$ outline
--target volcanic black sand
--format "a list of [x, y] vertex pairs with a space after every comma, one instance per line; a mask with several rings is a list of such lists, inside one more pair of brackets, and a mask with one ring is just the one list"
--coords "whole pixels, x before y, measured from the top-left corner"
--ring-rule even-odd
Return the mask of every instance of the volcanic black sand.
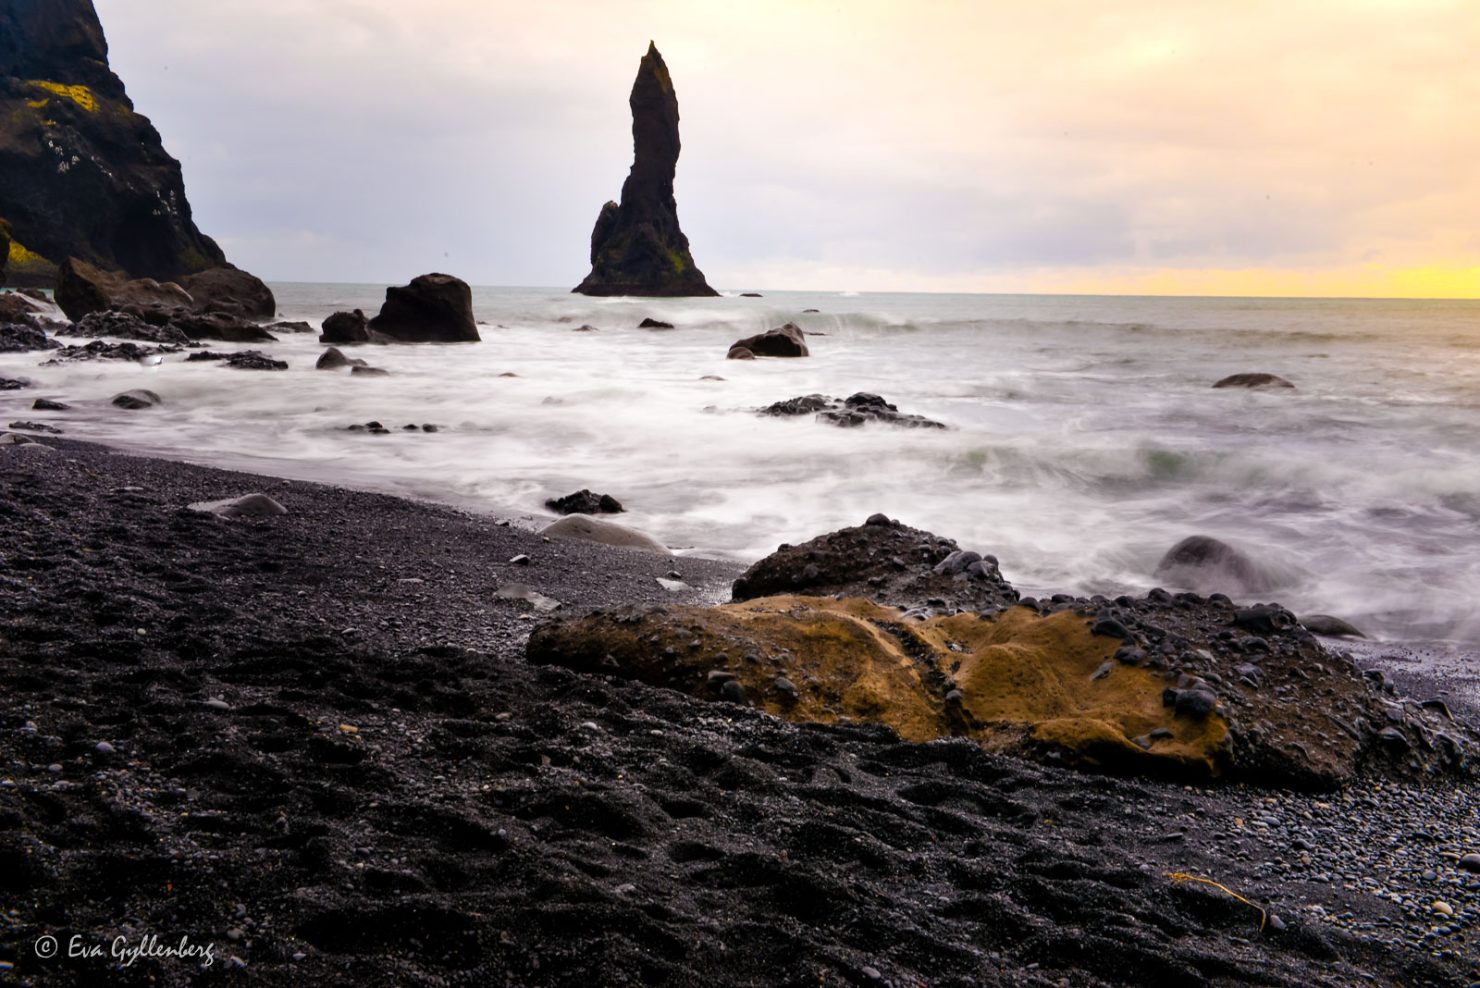
[[[630, 601], [706, 603], [725, 598], [734, 566], [558, 541], [438, 506], [115, 454], [99, 447], [48, 439], [52, 450], [0, 447], [0, 983], [34, 984], [991, 985], [1465, 985], [1480, 982], [1480, 875], [1460, 868], [1460, 856], [1480, 850], [1480, 788], [1364, 782], [1329, 795], [1111, 779], [989, 755], [968, 741], [904, 744], [883, 728], [793, 726], [745, 708], [524, 662], [532, 603], [496, 595], [522, 583], [573, 612]], [[272, 495], [287, 515], [227, 520], [185, 506], [258, 491]], [[188, 938], [185, 957], [108, 955], [152, 944], [156, 955]], [[656, 582], [676, 567], [691, 589], [673, 593]], [[60, 957], [37, 957], [41, 937], [56, 937]]]

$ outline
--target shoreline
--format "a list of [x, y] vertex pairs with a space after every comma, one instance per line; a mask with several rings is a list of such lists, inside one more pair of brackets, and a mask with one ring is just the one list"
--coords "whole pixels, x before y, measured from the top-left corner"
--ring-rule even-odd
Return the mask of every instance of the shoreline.
[[[1202, 788], [1078, 773], [992, 755], [959, 740], [907, 745], [874, 726], [803, 726], [657, 689], [523, 662], [523, 639], [542, 615], [496, 591], [518, 581], [573, 610], [624, 603], [711, 602], [739, 571], [738, 565], [553, 540], [436, 504], [142, 457], [76, 441], [46, 440], [54, 452], [0, 450], [5, 632], [0, 686], [0, 847], [14, 912], [0, 954], [30, 984], [193, 982], [198, 962], [154, 957], [122, 970], [105, 959], [43, 962], [30, 952], [36, 937], [70, 931], [90, 943], [143, 934], [214, 944], [217, 964], [268, 985], [354, 979], [374, 986], [465, 977], [525, 984], [666, 983], [1126, 984], [1160, 978], [1202, 983], [1467, 985], [1480, 944], [1480, 878], [1458, 870], [1450, 853], [1480, 848], [1480, 788], [1367, 782], [1325, 797], [1231, 785]], [[184, 506], [257, 490], [281, 500], [288, 515], [227, 521]], [[692, 589], [672, 594], [656, 581], [676, 568]], [[1200, 875], [1259, 904], [1249, 907], [1205, 883], [1168, 876]], [[1441, 895], [1454, 917], [1432, 911]]]

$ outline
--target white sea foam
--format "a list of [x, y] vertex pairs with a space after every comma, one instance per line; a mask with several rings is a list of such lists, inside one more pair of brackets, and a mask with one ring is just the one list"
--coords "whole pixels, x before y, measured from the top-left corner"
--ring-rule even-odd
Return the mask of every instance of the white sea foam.
[[[1275, 597], [1297, 610], [1336, 613], [1382, 635], [1480, 639], [1480, 396], [1480, 304], [768, 293], [766, 299], [590, 299], [557, 291], [479, 290], [475, 297], [484, 343], [464, 346], [361, 347], [355, 352], [392, 376], [369, 378], [313, 370], [321, 346], [306, 334], [261, 347], [292, 365], [288, 372], [247, 372], [170, 357], [159, 367], [103, 362], [40, 368], [41, 354], [0, 355], [0, 376], [30, 376], [36, 388], [0, 394], [5, 419], [52, 420], [71, 435], [201, 462], [387, 490], [476, 508], [541, 516], [543, 499], [584, 487], [617, 495], [631, 510], [623, 521], [684, 549], [748, 560], [881, 511], [1000, 557], [1004, 573], [1027, 591], [1117, 592], [1149, 589], [1159, 555], [1186, 534], [1221, 536], [1290, 575]], [[758, 419], [751, 409], [798, 394], [876, 392], [907, 411], [949, 422], [953, 430], [835, 429], [806, 420]], [[339, 307], [377, 308], [379, 288], [291, 285], [277, 288], [283, 316], [315, 323]], [[792, 320], [813, 333], [807, 360], [725, 361], [730, 342]], [[1214, 379], [1241, 371], [1272, 371], [1297, 383], [1296, 391], [1211, 390]], [[106, 399], [129, 387], [148, 387], [165, 397], [163, 409], [124, 413]], [[30, 412], [30, 401], [42, 394], [74, 403], [68, 413]], [[371, 419], [394, 430], [385, 437], [344, 430]], [[675, 324], [675, 330], [637, 330], [646, 315]], [[400, 432], [404, 423], [437, 423], [438, 434]]]

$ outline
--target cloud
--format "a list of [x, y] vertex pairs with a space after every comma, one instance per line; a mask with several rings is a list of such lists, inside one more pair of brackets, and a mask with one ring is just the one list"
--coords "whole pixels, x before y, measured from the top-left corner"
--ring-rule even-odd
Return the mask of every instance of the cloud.
[[117, 69], [183, 164], [197, 219], [245, 266], [275, 278], [394, 281], [453, 258], [466, 279], [487, 284], [573, 285], [585, 272], [588, 231], [602, 202], [617, 195], [631, 157], [626, 91], [649, 36], [665, 51], [681, 101], [684, 147], [678, 178], [679, 210], [699, 262], [714, 283], [783, 287], [899, 285], [1030, 290], [1083, 282], [1164, 280], [1162, 272], [1366, 272], [1440, 268], [1461, 272], [1480, 265], [1471, 219], [1480, 213], [1480, 132], [1467, 120], [1480, 99], [1480, 20], [1464, 2], [1156, 2], [1003, 4], [800, 0], [509, 3], [468, 0], [325, 0], [312, 4], [286, 0], [97, 0]]

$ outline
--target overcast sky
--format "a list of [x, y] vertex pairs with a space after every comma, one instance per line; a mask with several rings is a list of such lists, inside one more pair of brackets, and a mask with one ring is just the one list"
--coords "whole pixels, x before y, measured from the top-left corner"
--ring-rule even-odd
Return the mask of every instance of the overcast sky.
[[719, 288], [1480, 296], [1480, 4], [1470, 0], [1014, 0], [835, 0], [544, 0], [96, 0], [118, 74], [182, 165], [197, 220], [237, 264], [271, 280], [393, 281], [441, 268], [476, 284], [572, 286], [587, 273], [589, 232], [602, 203], [618, 195], [632, 157], [627, 93], [649, 38], [664, 52], [680, 100], [683, 149], [676, 182], [680, 217], [698, 263]]

